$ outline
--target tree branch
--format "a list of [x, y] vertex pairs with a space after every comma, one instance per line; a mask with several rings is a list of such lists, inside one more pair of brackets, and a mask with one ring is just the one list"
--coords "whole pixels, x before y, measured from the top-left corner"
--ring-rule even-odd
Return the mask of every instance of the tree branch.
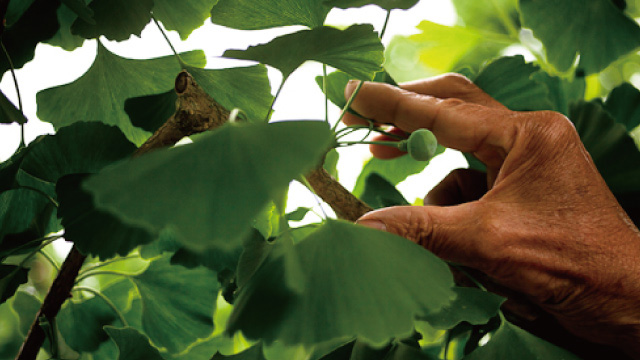
[[321, 166], [306, 175], [306, 179], [312, 187], [316, 194], [332, 207], [338, 217], [349, 221], [354, 222], [360, 217], [366, 213], [373, 210], [372, 208], [356, 197], [346, 189]]
[[[225, 123], [229, 117], [229, 112], [221, 106], [197, 85], [195, 81], [188, 72], [182, 71], [176, 78], [175, 89], [178, 95], [175, 114], [147, 140], [132, 156], [136, 157], [156, 149], [173, 145], [184, 137], [218, 127]], [[86, 258], [74, 246], [64, 262], [45, 299], [15, 359], [20, 360], [35, 360], [38, 353], [45, 339], [45, 333], [39, 325], [39, 319], [43, 316], [49, 319], [55, 318], [66, 300], [72, 296], [71, 292], [78, 274]], [[6, 0], [0, 0], [0, 6], [6, 2]]]

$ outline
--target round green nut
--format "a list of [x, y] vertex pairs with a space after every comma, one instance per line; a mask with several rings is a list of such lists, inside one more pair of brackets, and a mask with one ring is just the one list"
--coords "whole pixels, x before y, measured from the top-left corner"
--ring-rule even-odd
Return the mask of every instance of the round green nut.
[[426, 129], [418, 129], [412, 133], [408, 139], [398, 142], [398, 148], [402, 151], [407, 151], [412, 158], [419, 161], [428, 161], [435, 155], [438, 145], [436, 137], [434, 136], [432, 132]]

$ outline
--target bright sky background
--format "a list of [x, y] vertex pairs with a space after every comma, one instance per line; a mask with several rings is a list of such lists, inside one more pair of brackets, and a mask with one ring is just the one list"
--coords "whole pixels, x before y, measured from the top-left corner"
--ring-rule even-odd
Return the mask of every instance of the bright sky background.
[[[67, 52], [59, 48], [41, 44], [37, 47], [35, 60], [29, 63], [17, 72], [25, 114], [29, 121], [25, 129], [27, 143], [42, 134], [55, 132], [50, 124], [41, 122], [36, 118], [36, 92], [47, 88], [71, 82], [83, 74], [92, 64], [96, 51], [96, 40], [85, 41], [84, 46], [72, 52]], [[267, 42], [276, 35], [291, 32], [294, 28], [254, 31], [240, 31], [214, 25], [207, 20], [204, 26], [195, 31], [186, 41], [182, 42], [176, 32], [169, 32], [169, 38], [179, 52], [202, 48], [207, 55], [208, 68], [216, 68], [237, 66], [238, 62], [218, 57], [228, 48], [243, 49], [250, 45]], [[315, 76], [322, 74], [322, 65], [310, 62], [290, 76], [275, 106], [273, 120], [294, 119], [324, 119], [324, 96], [314, 82]], [[407, 35], [418, 32], [415, 28], [422, 19], [449, 25], [455, 24], [456, 16], [450, 0], [422, 0], [409, 11], [393, 10], [383, 43], [387, 44], [395, 34]], [[410, 202], [422, 197], [452, 169], [467, 166], [460, 153], [448, 151], [433, 161], [423, 173], [411, 177], [398, 187]], [[118, 55], [133, 58], [148, 58], [170, 55], [171, 51], [156, 26], [151, 23], [142, 33], [141, 38], [133, 37], [127, 41], [119, 43], [103, 41], [107, 48]], [[349, 25], [355, 23], [372, 23], [379, 32], [384, 22], [386, 12], [374, 5], [357, 9], [343, 10], [333, 9], [326, 20], [329, 25]], [[341, 182], [348, 188], [352, 188], [363, 163], [370, 155], [366, 144], [340, 150], [341, 158], [339, 164]], [[10, 157], [19, 144], [20, 131], [18, 125], [0, 125], [0, 162]], [[311, 194], [298, 185], [294, 185], [290, 198], [289, 208], [294, 209], [298, 206], [310, 206], [316, 203]], [[7, 72], [0, 83], [0, 90], [17, 105], [17, 98], [11, 75]], [[268, 69], [274, 92], [281, 80], [281, 76], [277, 70]], [[337, 119], [339, 111], [333, 106], [330, 112], [330, 119]]]

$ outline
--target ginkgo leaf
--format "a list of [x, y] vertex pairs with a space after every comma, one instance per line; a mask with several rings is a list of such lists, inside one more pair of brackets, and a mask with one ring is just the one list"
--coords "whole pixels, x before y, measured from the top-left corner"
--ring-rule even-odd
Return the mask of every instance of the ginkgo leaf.
[[163, 125], [176, 111], [176, 101], [178, 97], [174, 89], [163, 93], [131, 98], [127, 99], [124, 104], [124, 109], [128, 116], [133, 126], [138, 127], [146, 131], [153, 133]]
[[108, 340], [108, 335], [102, 330], [103, 326], [112, 324], [116, 319], [116, 315], [111, 307], [109, 307], [102, 298], [95, 296], [86, 300], [77, 302], [73, 301], [66, 301], [56, 318], [58, 328], [66, 343], [73, 349], [79, 352], [86, 351], [88, 352], [97, 350], [101, 343]]
[[4, 93], [0, 92], [0, 123], [5, 124], [9, 124], [15, 122], [19, 124], [23, 124], [27, 122], [27, 120], [21, 111], [17, 109], [15, 105], [4, 95]]
[[591, 0], [587, 2], [580, 0], [566, 0], [562, 1], [548, 0], [520, 0], [520, 7], [523, 25], [531, 29], [536, 37], [545, 45], [547, 60], [561, 71], [568, 71], [574, 64], [576, 56], [580, 56], [578, 67], [588, 74], [596, 73], [602, 70], [618, 58], [640, 47], [640, 26], [632, 19], [628, 17], [622, 12], [609, 0]]
[[8, 265], [0, 264], [0, 304], [2, 304], [14, 295], [20, 285], [28, 281], [28, 269], [18, 266], [12, 265]]
[[62, 220], [62, 224], [65, 228], [65, 240], [72, 241], [82, 254], [95, 256], [103, 260], [109, 259], [117, 255], [125, 256], [138, 246], [149, 243], [159, 236], [155, 232], [150, 232], [143, 228], [122, 222], [115, 215], [96, 209], [91, 195], [81, 188], [82, 182], [90, 174], [73, 174], [60, 178], [56, 186], [56, 191], [58, 196], [59, 206], [58, 213]]
[[67, 6], [73, 12], [80, 18], [84, 21], [90, 24], [95, 24], [95, 20], [93, 19], [94, 13], [92, 9], [86, 4], [93, 0], [61, 0], [63, 5]]
[[225, 356], [217, 352], [210, 360], [267, 360], [263, 354], [262, 344], [257, 344], [248, 349], [241, 352], [233, 355]]
[[632, 85], [628, 83], [624, 83], [611, 91], [604, 105], [605, 109], [613, 116], [616, 121], [622, 123], [626, 128], [629, 133], [640, 125], [640, 91]]
[[[11, 241], [5, 237], [9, 235], [29, 232], [33, 232], [32, 236], [27, 236], [28, 240], [34, 240], [41, 236], [44, 229], [40, 228], [40, 221], [38, 221], [42, 214], [51, 215], [50, 202], [41, 194], [30, 189], [15, 189], [0, 193], [0, 260], [2, 260], [7, 256], [25, 245], [28, 241], [23, 242]], [[38, 246], [36, 242], [33, 246]]]
[[136, 147], [128, 141], [121, 131], [116, 127], [94, 122], [79, 122], [60, 129], [56, 134], [44, 136], [37, 144], [33, 145], [21, 164], [21, 169], [32, 176], [54, 184], [61, 177], [68, 174], [97, 172], [105, 166], [129, 156], [135, 151]]
[[151, 345], [148, 338], [135, 329], [130, 327], [118, 328], [111, 326], [105, 326], [104, 330], [117, 346], [118, 350], [118, 360], [164, 360], [158, 349]]
[[580, 358], [575, 355], [527, 332], [504, 320], [499, 329], [491, 337], [489, 342], [485, 345], [480, 347], [464, 358], [469, 360], [500, 359], [510, 359], [527, 360], [550, 359], [577, 360]]
[[[310, 170], [329, 146], [332, 136], [325, 122], [295, 121], [266, 124], [232, 124], [201, 137], [193, 144], [173, 149], [161, 150], [106, 169], [86, 182], [86, 187], [94, 194], [97, 207], [115, 214], [124, 221], [158, 232], [165, 228], [171, 228], [183, 244], [192, 249], [202, 249], [212, 247], [235, 247], [248, 231], [253, 220], [266, 205], [270, 199], [279, 195], [295, 177]], [[122, 192], [121, 188], [128, 188], [129, 192]]]
[[361, 80], [371, 80], [377, 71], [381, 71], [381, 65], [384, 59], [383, 46], [371, 25], [353, 25], [344, 30], [328, 27], [323, 27], [305, 30], [277, 37], [268, 43], [250, 47], [245, 50], [227, 50], [222, 56], [233, 58], [257, 61], [274, 67], [281, 71], [285, 79], [306, 61], [313, 60], [329, 65], [348, 73]]
[[8, 27], [12, 26], [15, 22], [19, 20], [22, 16], [32, 4], [36, 0], [24, 0], [22, 1], [13, 1], [9, 2], [6, 12], [5, 19], [5, 26]]
[[453, 0], [452, 2], [458, 15], [460, 21], [464, 26], [492, 32], [499, 34], [511, 35], [514, 32], [519, 31], [520, 25], [520, 18], [517, 6], [518, 0]]
[[253, 30], [292, 25], [303, 25], [312, 28], [322, 26], [330, 9], [324, 5], [322, 0], [307, 0], [303, 1], [297, 0], [220, 0], [216, 6], [211, 10], [211, 20], [213, 23], [237, 29], [246, 30]]
[[145, 332], [153, 342], [159, 346], [164, 347], [171, 353], [179, 353], [200, 338], [207, 338], [213, 332], [213, 317], [219, 286], [215, 273], [203, 267], [188, 269], [181, 266], [171, 265], [167, 255], [152, 262], [145, 272], [132, 278], [140, 293], [143, 305], [142, 324]]
[[182, 40], [186, 40], [192, 31], [203, 25], [206, 19], [210, 17], [211, 13], [212, 7], [217, 4], [218, 0], [184, 0], [180, 1], [166, 0], [154, 0], [153, 14], [155, 18], [163, 23], [164, 27], [168, 30], [175, 30], [179, 33]]
[[[327, 75], [326, 82], [327, 87], [326, 92], [328, 99], [338, 107], [343, 108], [346, 106], [346, 100], [344, 96], [344, 90], [349, 81], [356, 78], [341, 71], [335, 71]], [[376, 82], [382, 82], [396, 86], [398, 85], [387, 71], [382, 71], [375, 74], [373, 81]], [[317, 76], [315, 79], [320, 89], [324, 92], [323, 86], [325, 81], [322, 76]]]
[[[83, 75], [71, 83], [40, 91], [37, 95], [38, 110], [37, 114], [40, 119], [52, 123], [56, 129], [81, 121], [96, 121], [118, 126], [128, 139], [138, 145], [142, 144], [150, 134], [133, 126], [124, 110], [124, 101], [129, 98], [162, 93], [174, 88], [175, 77], [181, 71], [181, 66], [173, 55], [154, 59], [142, 60], [127, 59], [112, 53], [98, 42], [98, 50], [96, 58], [90, 69]], [[197, 65], [204, 64], [204, 55], [200, 50], [180, 55], [184, 60]], [[78, 94], [83, 94], [82, 101], [78, 101]]]
[[[26, 10], [15, 23], [8, 25], [2, 34], [2, 41], [8, 53], [15, 68], [22, 68], [25, 64], [33, 59], [37, 44], [54, 36], [58, 30], [59, 26], [57, 19], [57, 10], [60, 5], [60, 0], [35, 0]], [[0, 56], [0, 74], [2, 74], [11, 68], [6, 56]]]
[[132, 35], [140, 36], [142, 30], [151, 19], [151, 11], [153, 8], [154, 0], [138, 0], [134, 1], [122, 0], [92, 0], [88, 7], [93, 13], [93, 22], [88, 22], [81, 18], [76, 19], [71, 28], [72, 33], [88, 39], [96, 38], [103, 36], [110, 40], [121, 41], [126, 40]]
[[240, 330], [250, 339], [263, 339], [267, 344], [277, 340], [285, 344], [313, 345], [326, 341], [358, 336], [370, 344], [381, 345], [393, 338], [407, 336], [412, 333], [414, 319], [440, 309], [450, 303], [454, 296], [452, 276], [444, 262], [412, 242], [394, 235], [339, 221], [330, 221], [293, 247], [299, 262], [303, 288], [300, 292], [293, 291], [286, 286], [285, 256], [277, 256], [262, 266], [241, 291], [234, 305], [234, 310], [229, 321], [227, 331], [231, 333]]
[[417, 4], [419, 0], [325, 0], [325, 4], [332, 7], [336, 7], [344, 9], [349, 8], [361, 7], [367, 5], [376, 5], [386, 10], [399, 9], [403, 9], [405, 10], [410, 8]]
[[494, 98], [511, 110], [522, 111], [545, 110], [554, 110], [553, 105], [549, 99], [549, 90], [543, 83], [531, 78], [540, 69], [531, 63], [526, 63], [523, 56], [519, 55], [517, 56], [500, 58], [492, 62], [483, 69], [474, 80], [475, 84]]
[[54, 36], [46, 41], [47, 44], [60, 47], [67, 51], [71, 51], [83, 45], [85, 38], [71, 33], [71, 26], [78, 18], [78, 14], [63, 3], [58, 9], [57, 13], [57, 17], [59, 24], [59, 29]]
[[26, 336], [42, 304], [42, 303], [36, 296], [24, 291], [18, 291], [15, 296], [12, 302], [12, 307], [18, 316], [20, 325], [18, 330], [22, 336]]
[[384, 177], [373, 171], [366, 179], [363, 193], [360, 197], [360, 199], [375, 209], [386, 207], [402, 205], [409, 205], [408, 201], [403, 196], [396, 188], [396, 187], [389, 182]]
[[497, 295], [473, 288], [463, 287], [457, 287], [453, 289], [457, 296], [454, 301], [438, 311], [427, 315], [421, 318], [431, 326], [438, 329], [450, 329], [464, 321], [473, 325], [480, 325], [488, 323], [492, 317], [497, 316], [501, 305], [505, 299]]

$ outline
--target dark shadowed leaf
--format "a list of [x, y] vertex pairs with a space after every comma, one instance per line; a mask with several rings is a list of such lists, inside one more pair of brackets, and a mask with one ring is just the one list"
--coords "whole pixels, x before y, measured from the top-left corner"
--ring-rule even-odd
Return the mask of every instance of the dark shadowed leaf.
[[344, 30], [328, 27], [324, 27], [301, 31], [277, 37], [268, 43], [250, 47], [245, 50], [227, 50], [223, 56], [233, 58], [258, 61], [264, 64], [270, 65], [281, 71], [286, 78], [307, 60], [314, 60], [332, 66], [363, 80], [371, 80], [376, 72], [381, 70], [381, 65], [384, 59], [383, 52], [383, 46], [371, 25], [354, 25]]
[[[15, 68], [22, 68], [25, 64], [33, 59], [35, 52], [35, 48], [37, 44], [50, 38], [58, 31], [59, 26], [56, 13], [60, 4], [60, 0], [35, 0], [31, 5], [14, 24], [8, 25], [2, 35], [2, 41], [5, 46]], [[0, 57], [0, 74], [2, 74], [11, 68], [7, 59], [4, 55]]]
[[36, 144], [32, 146], [28, 154], [24, 159], [21, 165], [21, 169], [32, 176], [45, 181], [54, 183], [61, 177], [68, 174], [97, 172], [102, 168], [107, 165], [120, 160], [132, 154], [137, 147], [128, 141], [121, 131], [116, 127], [94, 122], [79, 122], [63, 128], [54, 135], [48, 135]]
[[[326, 122], [297, 121], [268, 124], [232, 124], [203, 136], [193, 144], [173, 149], [161, 150], [114, 166], [87, 180], [86, 186], [95, 196], [97, 206], [115, 214], [124, 221], [140, 225], [152, 231], [158, 232], [165, 228], [172, 228], [182, 243], [193, 249], [202, 249], [210, 247], [234, 247], [248, 231], [253, 220], [272, 198], [277, 197], [293, 178], [311, 169], [328, 147], [332, 138]], [[125, 193], [121, 191], [124, 186], [131, 191]]]
[[186, 248], [181, 248], [177, 250], [171, 258], [171, 264], [177, 264], [189, 268], [194, 268], [200, 266], [204, 266], [216, 272], [221, 272], [225, 270], [235, 272], [242, 250], [242, 247], [238, 247], [228, 250], [213, 248], [200, 251], [192, 251]]
[[213, 356], [211, 360], [266, 360], [263, 354], [262, 346], [261, 344], [257, 344], [248, 349], [237, 354], [227, 356], [217, 353]]
[[285, 344], [311, 345], [334, 339], [350, 338], [357, 335], [369, 343], [380, 345], [395, 337], [400, 337], [412, 334], [414, 318], [440, 309], [449, 303], [455, 295], [451, 289], [453, 285], [452, 277], [445, 263], [417, 245], [397, 236], [339, 221], [330, 221], [294, 247], [303, 280], [303, 288], [299, 293], [286, 288], [285, 256], [276, 256], [261, 267], [240, 293], [228, 325], [228, 332], [240, 330], [250, 339], [261, 338], [267, 343], [277, 340]]
[[543, 71], [539, 71], [531, 76], [531, 81], [545, 84], [549, 92], [548, 100], [553, 104], [552, 110], [560, 112], [568, 117], [570, 105], [576, 102], [584, 99], [586, 84], [584, 77], [576, 77], [572, 80], [549, 75], [549, 74]]
[[176, 101], [178, 97], [174, 89], [163, 93], [131, 98], [127, 99], [124, 104], [124, 110], [127, 114], [133, 126], [138, 127], [146, 131], [153, 133], [165, 123], [176, 111]]
[[145, 272], [132, 278], [139, 290], [143, 305], [142, 324], [145, 332], [154, 343], [161, 347], [165, 347], [172, 353], [180, 352], [200, 338], [207, 338], [213, 332], [213, 317], [219, 286], [215, 273], [203, 267], [188, 269], [181, 266], [171, 265], [168, 255], [152, 262]]
[[7, 11], [5, 17], [6, 22], [4, 26], [9, 27], [19, 20], [22, 16], [32, 4], [35, 0], [24, 0], [20, 1], [9, 1]]
[[[97, 350], [101, 343], [108, 340], [108, 335], [103, 331], [103, 326], [112, 324], [117, 318], [113, 310], [105, 302], [102, 298], [95, 296], [87, 300], [82, 300], [78, 302], [72, 300], [65, 303], [56, 318], [59, 331], [69, 346], [76, 351], [81, 352], [85, 351], [89, 352]], [[78, 291], [73, 293], [77, 295]]]
[[23, 147], [18, 149], [11, 157], [0, 164], [0, 192], [8, 190], [14, 187], [16, 179], [17, 174], [20, 168], [20, 166], [26, 155], [33, 146], [43, 138], [39, 137], [30, 144], [30, 147]]
[[90, 24], [95, 24], [95, 20], [93, 19], [94, 13], [92, 9], [86, 4], [93, 0], [61, 0], [62, 4], [68, 7], [72, 11], [80, 18], [84, 21]]
[[[138, 145], [144, 142], [150, 134], [133, 126], [124, 110], [125, 100], [129, 98], [162, 93], [174, 88], [175, 78], [182, 68], [174, 56], [169, 56], [146, 60], [137, 60], [124, 58], [112, 53], [98, 42], [98, 52], [93, 64], [87, 72], [71, 83], [40, 91], [36, 96], [38, 105], [38, 116], [41, 120], [50, 122], [58, 129], [80, 121], [94, 121], [117, 126], [133, 142]], [[185, 61], [198, 65], [205, 63], [204, 55], [200, 50], [181, 55]], [[83, 94], [83, 101], [78, 102], [78, 94]]]
[[220, 0], [216, 6], [211, 10], [211, 20], [213, 23], [237, 29], [246, 30], [253, 30], [292, 25], [303, 25], [312, 28], [322, 26], [330, 8], [323, 5], [323, 0], [262, 0], [258, 1], [254, 0]]
[[72, 33], [88, 39], [103, 36], [110, 40], [120, 41], [126, 40], [132, 35], [140, 36], [142, 30], [151, 19], [151, 11], [154, 4], [154, 0], [138, 0], [134, 1], [122, 0], [92, 0], [89, 5], [89, 9], [93, 12], [93, 22], [88, 22], [82, 18], [77, 18], [71, 27]]
[[58, 9], [57, 14], [57, 18], [60, 25], [59, 29], [54, 36], [46, 41], [47, 44], [60, 47], [67, 51], [71, 51], [83, 45], [85, 38], [71, 33], [71, 26], [78, 18], [78, 14], [63, 3]]
[[[0, 193], [0, 261], [10, 254], [23, 253], [20, 249], [28, 245], [28, 250], [39, 245], [40, 242], [31, 243], [37, 239], [44, 235], [45, 228], [42, 220], [46, 215], [50, 216], [52, 213], [49, 200], [41, 194], [35, 191], [28, 189], [15, 189]], [[10, 235], [16, 237], [11, 239]]]
[[108, 335], [114, 341], [118, 348], [118, 360], [164, 360], [158, 349], [151, 345], [148, 338], [136, 330], [130, 327], [118, 328], [111, 326], [106, 326], [104, 330]]
[[104, 260], [111, 258], [117, 255], [125, 256], [139, 245], [147, 244], [155, 239], [158, 235], [140, 227], [124, 223], [108, 212], [96, 209], [91, 195], [81, 188], [83, 182], [90, 174], [72, 174], [61, 178], [58, 182], [56, 188], [60, 205], [58, 212], [65, 230], [65, 239], [73, 242], [80, 252], [86, 255], [92, 255]]
[[500, 359], [509, 359], [528, 360], [551, 359], [578, 360], [578, 357], [567, 351], [543, 340], [523, 330], [508, 322], [504, 321], [500, 327], [487, 344], [477, 349], [465, 358], [469, 360]]
[[205, 21], [211, 14], [212, 8], [219, 0], [184, 0], [180, 1], [168, 0], [155, 0], [155, 4], [153, 8], [153, 14], [156, 19], [162, 22], [167, 30], [175, 30], [179, 33], [182, 40], [186, 40], [191, 32], [203, 25]]
[[520, 8], [524, 27], [532, 29], [534, 34], [545, 46], [548, 61], [561, 71], [569, 70], [574, 63], [577, 55], [580, 55], [579, 68], [584, 70], [588, 74], [599, 72], [621, 56], [630, 52], [640, 46], [640, 28], [636, 22], [625, 15], [609, 0], [591, 0], [587, 2], [580, 0], [566, 0], [562, 1], [548, 0], [520, 0]]
[[379, 174], [372, 172], [367, 178], [365, 182], [364, 191], [360, 197], [360, 199], [375, 209], [392, 206], [403, 205], [410, 205], [408, 201], [403, 196], [396, 188], [396, 187]]
[[497, 315], [504, 298], [494, 294], [474, 288], [457, 287], [453, 289], [457, 296], [454, 301], [441, 309], [440, 311], [429, 314], [421, 319], [427, 321], [430, 326], [439, 329], [451, 329], [459, 323], [464, 321], [474, 325], [479, 325], [486, 324], [493, 317]]
[[28, 269], [18, 266], [12, 265], [8, 265], [0, 264], [0, 304], [2, 304], [14, 295], [18, 287], [22, 284], [28, 282]]
[[[376, 158], [372, 158], [366, 163], [357, 179], [353, 192], [354, 195], [361, 196], [365, 189], [365, 184], [366, 180], [371, 173], [377, 173], [394, 186], [405, 180], [408, 176], [420, 173], [430, 162], [420, 161], [415, 160], [408, 155], [389, 160], [383, 160]], [[436, 156], [444, 152], [445, 148], [439, 145], [436, 152]]]
[[604, 105], [605, 109], [613, 116], [616, 121], [623, 124], [629, 132], [640, 126], [640, 91], [632, 85], [628, 83], [625, 83], [612, 90], [607, 99]]
[[24, 116], [21, 111], [17, 109], [15, 105], [2, 93], [0, 91], [0, 123], [5, 124], [10, 124], [15, 122], [19, 124], [23, 124], [27, 122], [27, 120]]
[[523, 56], [519, 55], [517, 56], [500, 58], [487, 65], [474, 80], [475, 84], [511, 110], [522, 111], [545, 110], [553, 110], [553, 105], [549, 99], [549, 91], [545, 84], [532, 78], [532, 76], [540, 70], [536, 65], [526, 63]]
[[254, 236], [248, 238], [243, 247], [243, 251], [239, 259], [236, 274], [236, 281], [239, 288], [243, 287], [255, 273], [260, 266], [264, 263], [273, 249], [274, 245], [266, 240], [259, 232], [254, 231]]
[[360, 7], [368, 5], [376, 5], [386, 10], [399, 9], [408, 9], [414, 6], [419, 0], [325, 0], [325, 4], [332, 7], [343, 8], [341, 9]]

